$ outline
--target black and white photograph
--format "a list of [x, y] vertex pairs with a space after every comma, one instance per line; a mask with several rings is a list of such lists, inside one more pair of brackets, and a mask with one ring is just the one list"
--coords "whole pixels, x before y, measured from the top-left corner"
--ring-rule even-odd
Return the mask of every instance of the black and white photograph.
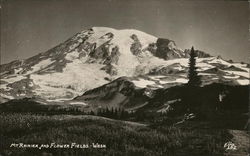
[[249, 2], [241, 0], [62, 0], [0, 0], [0, 156], [250, 156], [250, 136], [249, 91], [250, 71]]

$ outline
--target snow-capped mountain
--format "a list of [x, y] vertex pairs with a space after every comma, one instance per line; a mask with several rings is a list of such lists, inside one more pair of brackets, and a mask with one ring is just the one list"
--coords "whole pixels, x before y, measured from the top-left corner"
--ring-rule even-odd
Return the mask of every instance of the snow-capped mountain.
[[[27, 59], [14, 61], [0, 66], [1, 72], [0, 101], [6, 101], [10, 99], [15, 99], [27, 97], [35, 97], [43, 99], [47, 101], [63, 101], [71, 99], [82, 94], [86, 91], [103, 85], [123, 76], [130, 77], [130, 81], [138, 88], [165, 88], [187, 82], [188, 59], [190, 51], [188, 50], [183, 51], [177, 47], [175, 42], [171, 40], [158, 38], [143, 32], [132, 29], [119, 30], [103, 27], [93, 27], [93, 28], [80, 32], [61, 44], [47, 51]], [[196, 51], [197, 57], [197, 65], [199, 73], [202, 76], [203, 84], [208, 84], [214, 82], [220, 82], [232, 84], [245, 85], [249, 85], [249, 65], [244, 63], [235, 63], [226, 61], [221, 58], [211, 56], [204, 52]]]

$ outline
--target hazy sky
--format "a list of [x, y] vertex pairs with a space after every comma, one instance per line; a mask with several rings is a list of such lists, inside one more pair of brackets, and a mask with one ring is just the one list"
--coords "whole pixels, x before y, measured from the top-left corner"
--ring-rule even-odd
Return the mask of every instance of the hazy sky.
[[236, 61], [242, 61], [249, 62], [248, 23], [248, 1], [211, 1], [185, 0], [187, 1], [151, 0], [2, 0], [1, 9], [2, 7], [1, 22], [1, 64], [9, 62], [13, 60], [26, 58], [49, 49], [64, 41], [78, 32], [93, 26], [101, 26], [110, 27], [118, 29], [132, 28], [140, 30], [159, 37], [171, 39], [176, 41], [177, 46], [183, 49], [189, 48], [193, 45], [197, 49], [205, 51], [213, 55], [220, 55], [226, 59], [232, 59]]

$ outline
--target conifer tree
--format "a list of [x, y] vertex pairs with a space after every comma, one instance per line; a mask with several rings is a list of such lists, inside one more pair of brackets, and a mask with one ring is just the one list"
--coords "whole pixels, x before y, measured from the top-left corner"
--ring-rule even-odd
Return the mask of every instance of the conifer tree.
[[201, 81], [200, 76], [199, 78], [196, 68], [197, 70], [196, 65], [196, 60], [195, 56], [196, 58], [195, 52], [193, 46], [191, 49], [189, 61], [189, 65], [188, 78], [189, 78], [188, 85], [191, 86], [199, 86], [201, 83]]

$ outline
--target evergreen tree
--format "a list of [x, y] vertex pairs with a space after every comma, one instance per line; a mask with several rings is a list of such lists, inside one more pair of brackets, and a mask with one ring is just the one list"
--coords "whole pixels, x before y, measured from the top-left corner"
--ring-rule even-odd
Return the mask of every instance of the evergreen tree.
[[189, 61], [189, 66], [188, 79], [189, 77], [188, 85], [191, 86], [199, 86], [201, 83], [201, 81], [200, 76], [199, 78], [196, 68], [197, 70], [196, 65], [196, 60], [195, 56], [196, 58], [195, 52], [193, 46], [191, 49]]
[[89, 113], [89, 115], [95, 115], [94, 111], [91, 110]]
[[114, 112], [114, 108], [112, 106], [111, 110], [111, 114], [110, 112], [111, 116], [109, 117], [114, 118], [115, 118]]
[[104, 118], [105, 117], [109, 117], [110, 115], [108, 107], [106, 107], [105, 114]]
[[118, 118], [118, 111], [116, 107], [114, 111], [115, 117], [117, 120]]

